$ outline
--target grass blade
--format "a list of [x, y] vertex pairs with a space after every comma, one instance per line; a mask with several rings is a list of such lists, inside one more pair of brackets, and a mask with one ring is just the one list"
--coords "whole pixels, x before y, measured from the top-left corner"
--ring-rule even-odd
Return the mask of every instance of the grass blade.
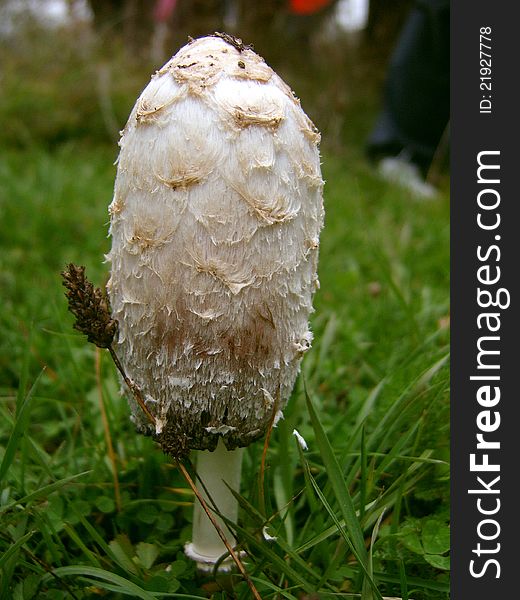
[[347, 487], [344, 480], [342, 471], [337, 461], [336, 457], [310, 399], [305, 391], [308, 410], [310, 415], [317, 442], [323, 461], [326, 470], [348, 530], [352, 539], [352, 543], [360, 560], [366, 569], [368, 558], [363, 533], [358, 519]]
[[28, 504], [30, 502], [41, 497], [46, 497], [56, 490], [78, 478], [91, 473], [91, 471], [86, 471], [84, 472], [67, 477], [47, 485], [27, 495], [4, 506], [0, 507], [0, 514], [8, 511], [18, 505]]
[[22, 545], [34, 535], [35, 531], [31, 531], [23, 536], [19, 539], [12, 545], [0, 557], [0, 570], [6, 562], [15, 554]]
[[[318, 496], [323, 505], [333, 520], [336, 526], [336, 530], [340, 533], [358, 562], [360, 567], [375, 593], [378, 600], [382, 600], [382, 597], [378, 589], [367, 568], [368, 559], [368, 555], [364, 546], [363, 547], [367, 556], [366, 562], [365, 563], [364, 558], [360, 557], [347, 531], [347, 528], [340, 522], [314, 478], [309, 471], [309, 477]], [[307, 462], [304, 467], [308, 468]]]
[[[372, 531], [370, 544], [368, 556], [369, 556], [368, 567], [369, 577], [373, 579], [374, 576], [373, 571], [373, 551], [374, 545], [378, 535], [381, 522], [385, 512], [385, 508], [383, 508], [374, 527]], [[367, 580], [365, 580], [363, 586], [362, 599], [371, 600], [373, 596], [370, 590], [367, 585]]]
[[290, 580], [300, 585], [302, 589], [309, 593], [314, 592], [314, 586], [309, 583], [299, 572], [294, 569], [281, 557], [268, 546], [267, 542], [261, 542], [242, 527], [235, 525], [234, 528], [240, 537], [239, 540], [246, 542], [257, 550], [259, 555], [263, 555], [271, 565], [276, 567]]
[[278, 596], [276, 597], [281, 597], [286, 598], [289, 600], [298, 600], [297, 597], [285, 590], [265, 579], [255, 578], [257, 577], [251, 577], [254, 583], [257, 583], [259, 587], [262, 586], [266, 587], [274, 591]]
[[[54, 575], [59, 577], [70, 576], [89, 576], [110, 584], [117, 586], [119, 593], [125, 594], [137, 598], [144, 600], [156, 600], [156, 595], [145, 590], [136, 584], [120, 576], [100, 568], [83, 565], [75, 566], [71, 566], [59, 567], [53, 570]], [[47, 574], [42, 577], [42, 582], [48, 581], [53, 575]]]
[[30, 390], [21, 403], [17, 412], [15, 424], [8, 441], [2, 461], [0, 465], [0, 482], [3, 480], [7, 472], [13, 461], [20, 442], [28, 425], [32, 399], [37, 386], [44, 371], [42, 370], [35, 381]]

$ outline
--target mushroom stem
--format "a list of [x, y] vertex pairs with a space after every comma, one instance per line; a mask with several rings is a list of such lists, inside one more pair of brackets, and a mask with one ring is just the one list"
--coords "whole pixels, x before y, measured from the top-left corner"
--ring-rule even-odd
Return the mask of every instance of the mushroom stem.
[[[228, 450], [220, 439], [214, 452], [206, 451], [197, 452], [196, 468], [198, 477], [197, 488], [202, 497], [210, 508], [214, 506], [220, 514], [231, 521], [236, 522], [238, 513], [238, 503], [227, 486], [228, 485], [234, 490], [239, 491], [240, 484], [243, 448]], [[194, 507], [192, 542], [186, 545], [186, 554], [191, 558], [196, 561], [199, 569], [205, 571], [211, 571], [220, 557], [229, 553], [215, 527], [206, 514], [200, 502], [196, 501]], [[230, 545], [234, 546], [236, 541], [232, 533], [224, 522], [219, 516], [215, 515], [215, 519], [218, 525], [224, 533]], [[219, 570], [229, 570], [233, 564], [227, 559], [220, 565]]]

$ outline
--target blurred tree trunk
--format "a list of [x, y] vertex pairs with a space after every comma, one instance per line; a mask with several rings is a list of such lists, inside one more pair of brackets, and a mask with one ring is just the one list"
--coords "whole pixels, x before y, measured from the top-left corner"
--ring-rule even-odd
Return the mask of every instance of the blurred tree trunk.
[[153, 14], [154, 2], [147, 0], [89, 0], [94, 18], [94, 27], [97, 33], [101, 36], [103, 43], [122, 40], [126, 49], [133, 53], [137, 52], [144, 46], [148, 45], [153, 27]]
[[89, 0], [94, 18], [94, 26], [99, 31], [114, 27], [117, 24], [123, 23], [122, 22], [124, 7], [126, 0]]

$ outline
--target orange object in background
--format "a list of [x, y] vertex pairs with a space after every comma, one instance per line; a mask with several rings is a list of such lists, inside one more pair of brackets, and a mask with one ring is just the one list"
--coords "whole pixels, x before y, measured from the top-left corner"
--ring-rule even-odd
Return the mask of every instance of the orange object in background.
[[329, 4], [331, 0], [290, 0], [290, 11], [296, 14], [305, 15], [309, 15], [317, 12]]

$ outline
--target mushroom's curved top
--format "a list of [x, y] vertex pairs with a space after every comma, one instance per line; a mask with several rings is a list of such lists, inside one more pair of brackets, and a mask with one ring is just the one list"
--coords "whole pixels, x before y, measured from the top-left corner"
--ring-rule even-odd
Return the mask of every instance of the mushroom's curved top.
[[107, 288], [119, 332], [116, 350], [128, 376], [142, 391], [156, 422], [154, 430], [130, 397], [134, 421], [140, 429], [157, 437], [167, 451], [178, 454], [180, 448], [213, 449], [221, 436], [229, 449], [246, 445], [263, 434], [272, 418], [282, 410], [292, 389], [302, 357], [313, 339], [307, 325], [317, 281], [318, 237], [323, 224], [322, 182], [318, 146], [320, 136], [291, 90], [257, 54], [232, 36], [218, 34], [189, 42], [155, 74], [136, 102], [122, 134], [113, 202], [110, 206], [112, 246], [110, 253], [111, 275]]

